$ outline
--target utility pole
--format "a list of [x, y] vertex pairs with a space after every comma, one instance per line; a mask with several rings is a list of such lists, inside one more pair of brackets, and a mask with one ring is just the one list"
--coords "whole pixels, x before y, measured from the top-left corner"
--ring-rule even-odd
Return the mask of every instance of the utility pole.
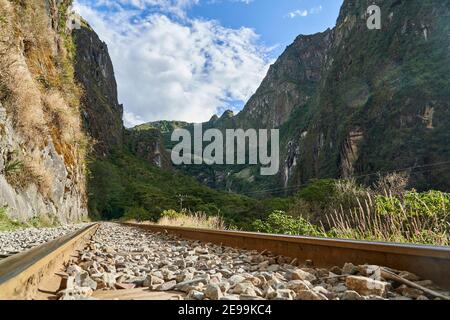
[[184, 200], [189, 196], [180, 194], [179, 193], [178, 197], [180, 204], [180, 212], [184, 211], [183, 210], [183, 204]]

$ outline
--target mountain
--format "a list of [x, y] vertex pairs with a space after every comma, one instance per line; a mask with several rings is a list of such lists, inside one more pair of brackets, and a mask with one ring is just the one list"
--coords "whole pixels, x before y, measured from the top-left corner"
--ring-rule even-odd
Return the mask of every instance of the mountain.
[[[344, 2], [336, 27], [333, 31], [323, 66], [321, 81], [307, 112], [297, 110], [281, 128], [285, 143], [283, 181], [286, 186], [305, 182], [312, 178], [358, 176], [410, 167], [410, 186], [422, 189], [436, 188], [450, 190], [448, 167], [429, 167], [434, 164], [450, 161], [450, 149], [448, 145], [450, 114], [450, 40], [448, 36], [450, 29], [450, 3], [432, 0], [422, 1], [377, 1], [382, 13], [382, 30], [367, 30], [364, 12], [373, 1], [349, 1]], [[368, 182], [374, 176], [367, 176]], [[426, 171], [422, 168], [435, 169]]]
[[[14, 1], [0, 0], [0, 214], [21, 221], [36, 221], [43, 217], [59, 222], [68, 223], [88, 219], [107, 219], [138, 216], [143, 211], [146, 219], [157, 219], [165, 209], [184, 209], [222, 215], [228, 222], [237, 224], [251, 221], [280, 206], [259, 202], [243, 196], [217, 191], [202, 185], [194, 179], [172, 170], [161, 132], [166, 132], [168, 123], [160, 122], [141, 130], [126, 130], [122, 123], [123, 107], [118, 102], [114, 70], [106, 45], [86, 22], [70, 12], [71, 0], [58, 0]], [[82, 22], [78, 29], [77, 21]]]
[[[174, 168], [171, 164], [169, 150], [172, 146], [170, 136], [175, 128], [193, 129], [193, 125], [182, 122], [160, 121], [125, 130], [122, 122], [123, 106], [119, 104], [113, 66], [106, 45], [86, 22], [81, 20], [81, 28], [73, 28], [77, 17], [69, 13], [70, 0], [0, 1], [0, 208], [11, 217], [25, 221], [45, 214], [61, 222], [79, 221], [87, 218], [102, 219], [131, 217], [144, 211], [149, 219], [156, 219], [166, 209], [184, 209], [222, 215], [230, 223], [239, 226], [264, 217], [273, 210], [285, 210], [292, 199], [270, 199], [267, 195], [293, 193], [313, 178], [358, 177], [368, 184], [378, 174], [409, 167], [410, 187], [449, 190], [450, 126], [450, 3], [436, 0], [412, 1], [390, 0], [381, 1], [345, 0], [335, 28], [315, 35], [299, 36], [270, 69], [260, 87], [239, 114], [235, 115], [230, 111], [203, 124], [205, 128], [280, 128], [281, 170], [277, 176], [265, 177], [259, 175], [257, 166], [189, 166]], [[382, 30], [367, 30], [366, 10], [373, 2], [382, 8]], [[240, 195], [229, 191], [237, 191], [247, 195]]]
[[[218, 128], [280, 128], [281, 168], [279, 175], [272, 179], [257, 177], [257, 168], [206, 167], [180, 168], [185, 172], [194, 175], [211, 186], [237, 191], [266, 189], [293, 191], [314, 178], [357, 178], [368, 185], [379, 175], [401, 170], [409, 173], [409, 187], [425, 190], [432, 189], [450, 190], [449, 148], [450, 101], [450, 2], [436, 0], [414, 1], [390, 0], [381, 1], [344, 0], [335, 28], [313, 35], [298, 37], [270, 68], [261, 85], [239, 114], [231, 117], [227, 115], [203, 125]], [[373, 4], [379, 5], [382, 15], [382, 30], [369, 30], [367, 26], [367, 8]], [[248, 183], [244, 186], [238, 182], [243, 173]], [[218, 175], [225, 181], [216, 184]]]

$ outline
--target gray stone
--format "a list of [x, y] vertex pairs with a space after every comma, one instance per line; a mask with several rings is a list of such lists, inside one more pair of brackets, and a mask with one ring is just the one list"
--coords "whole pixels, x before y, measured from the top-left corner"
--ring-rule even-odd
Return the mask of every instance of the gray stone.
[[286, 278], [289, 280], [300, 280], [315, 281], [316, 279], [316, 277], [310, 273], [302, 270], [300, 269], [294, 269], [296, 270], [292, 270], [286, 273]]
[[178, 291], [188, 292], [195, 289], [201, 284], [201, 285], [205, 285], [207, 284], [207, 280], [205, 279], [196, 279], [187, 281], [179, 283], [178, 283], [174, 289]]
[[345, 264], [342, 269], [342, 274], [351, 275], [353, 275], [357, 273], [358, 272], [358, 268], [354, 265], [351, 263], [345, 263]]
[[418, 289], [412, 288], [409, 287], [405, 285], [402, 285], [396, 289], [396, 293], [397, 292], [403, 296], [414, 299], [416, 299], [419, 297], [424, 295], [424, 292]]
[[223, 295], [221, 288], [217, 285], [213, 285], [211, 284], [207, 286], [205, 292], [205, 297], [212, 300], [220, 300], [220, 299]]
[[195, 300], [203, 300], [205, 298], [205, 294], [202, 292], [194, 290], [191, 290], [188, 295], [188, 299]]
[[157, 287], [157, 291], [169, 291], [174, 289], [177, 284], [178, 283], [174, 280], [168, 282], [166, 282], [162, 284]]
[[221, 297], [220, 300], [227, 301], [235, 301], [240, 300], [240, 299], [239, 295], [228, 295]]
[[310, 290], [312, 287], [312, 286], [309, 281], [297, 280], [293, 280], [288, 282], [287, 287], [295, 292], [300, 291], [306, 290]]
[[246, 282], [243, 282], [239, 283], [233, 288], [232, 293], [237, 294], [251, 296], [257, 296], [257, 294], [255, 290], [255, 287], [250, 283]]

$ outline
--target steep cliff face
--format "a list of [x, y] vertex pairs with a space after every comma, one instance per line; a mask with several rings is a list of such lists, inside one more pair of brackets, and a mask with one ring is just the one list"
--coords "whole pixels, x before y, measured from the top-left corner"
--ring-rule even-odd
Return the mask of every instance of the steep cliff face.
[[[331, 45], [322, 73], [322, 79], [310, 108], [315, 111], [307, 117], [296, 118], [306, 122], [293, 130], [286, 130], [287, 138], [292, 144], [290, 158], [295, 161], [287, 161], [285, 169], [291, 175], [283, 178], [289, 184], [301, 183], [315, 177], [345, 177], [412, 167], [410, 185], [421, 189], [433, 188], [450, 189], [448, 167], [433, 164], [450, 161], [450, 151], [448, 146], [450, 115], [450, 39], [448, 35], [450, 30], [450, 3], [441, 1], [362, 1], [346, 0], [343, 5], [336, 27], [333, 31]], [[366, 26], [366, 9], [373, 3], [380, 5], [382, 16], [382, 30], [368, 30]]]
[[94, 140], [95, 146], [95, 150], [100, 154], [106, 154], [113, 148], [121, 147], [123, 143], [123, 124], [122, 120], [123, 112], [123, 106], [118, 103], [117, 92], [117, 87], [113, 67], [106, 44], [102, 42], [96, 33], [84, 22], [80, 29], [73, 30], [73, 35], [76, 48], [76, 60], [75, 67], [77, 80], [84, 87], [84, 93], [82, 101], [83, 116], [86, 129]]
[[324, 32], [309, 36], [300, 36], [293, 42], [270, 68], [266, 76], [261, 85], [240, 113], [234, 119], [236, 126], [258, 128], [278, 128], [287, 121], [293, 112], [298, 109], [304, 108], [314, 95], [321, 78], [322, 67], [326, 58], [331, 39], [331, 29]]
[[18, 219], [25, 220], [42, 215], [53, 216], [62, 222], [76, 221], [87, 217], [85, 190], [85, 166], [84, 162], [87, 140], [81, 128], [79, 105], [81, 90], [74, 80], [73, 73], [73, 55], [72, 44], [66, 28], [68, 1], [41, 0], [37, 1], [14, 1], [0, 0], [0, 206], [5, 207], [8, 215]]

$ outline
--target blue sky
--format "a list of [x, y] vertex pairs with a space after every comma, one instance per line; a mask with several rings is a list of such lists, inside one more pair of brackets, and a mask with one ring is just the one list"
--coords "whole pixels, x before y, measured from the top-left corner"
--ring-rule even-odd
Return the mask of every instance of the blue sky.
[[299, 34], [310, 34], [323, 31], [334, 26], [343, 0], [75, 0], [74, 10], [81, 14], [108, 45], [117, 78], [120, 102], [124, 104], [124, 120], [126, 127], [157, 120], [180, 120], [192, 122], [207, 121], [213, 115], [228, 109], [238, 112], [259, 86], [270, 65]]
[[278, 46], [271, 54], [276, 57], [280, 55], [286, 46], [290, 44], [300, 34], [311, 34], [323, 31], [334, 26], [343, 0], [255, 0], [248, 3], [239, 0], [235, 1], [218, 0], [216, 1], [201, 1], [199, 5], [193, 6], [186, 12], [190, 16], [196, 18], [216, 19], [224, 26], [230, 28], [239, 28], [243, 26], [253, 28], [261, 37], [261, 41], [270, 47]]

